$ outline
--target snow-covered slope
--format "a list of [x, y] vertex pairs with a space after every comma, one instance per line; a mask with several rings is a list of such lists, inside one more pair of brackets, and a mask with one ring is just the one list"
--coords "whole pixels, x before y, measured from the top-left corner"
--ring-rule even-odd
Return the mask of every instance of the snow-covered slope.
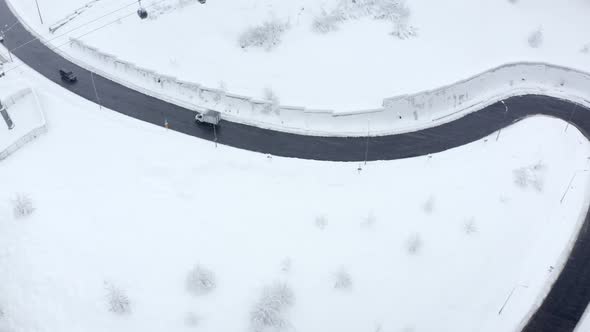
[[[331, 163], [278, 158], [219, 146], [127, 118], [78, 98], [32, 73], [11, 71], [9, 75], [32, 77], [52, 125], [50, 133], [0, 164], [0, 330], [12, 332], [47, 331], [250, 331], [251, 319], [264, 287], [280, 280], [293, 292], [295, 301], [278, 315], [290, 330], [309, 331], [512, 331], [539, 303], [568, 253], [567, 249], [588, 206], [588, 160], [590, 145], [580, 132], [552, 118], [534, 117], [502, 131], [499, 141], [492, 138], [429, 157], [358, 165], [354, 163]], [[187, 276], [196, 263], [215, 274], [216, 287], [207, 294], [195, 295], [185, 289]], [[31, 199], [35, 209], [29, 217], [15, 218], [12, 200], [20, 193]], [[110, 313], [110, 301], [129, 304], [127, 313]]]
[[[415, 37], [402, 40], [389, 34], [397, 28], [392, 22], [365, 17], [338, 24], [338, 30], [323, 34], [312, 31], [314, 20], [350, 2], [342, 0], [307, 0], [294, 2], [285, 0], [209, 1], [204, 5], [189, 0], [151, 0], [142, 2], [154, 18], [142, 21], [135, 15], [136, 5], [113, 0], [101, 0], [51, 36], [46, 29], [89, 1], [81, 0], [39, 1], [46, 24], [41, 28], [34, 0], [9, 0], [25, 20], [49, 38], [64, 34], [79, 37], [98, 48], [144, 67], [211, 87], [221, 87], [231, 92], [261, 98], [267, 96], [267, 89], [271, 89], [283, 104], [343, 110], [380, 108], [383, 98], [429, 89], [450, 83], [508, 62], [523, 61], [542, 61], [590, 71], [590, 37], [582, 32], [590, 30], [590, 2], [583, 0], [566, 0], [557, 4], [552, 0], [484, 0], [480, 1], [458, 0], [435, 1], [415, 0], [405, 2], [410, 11], [406, 27], [417, 33]], [[241, 49], [239, 39], [248, 28], [270, 22], [281, 22], [289, 25], [276, 48], [269, 52], [259, 48]], [[532, 48], [528, 40], [536, 31], [541, 31], [541, 38], [533, 38]], [[356, 3], [391, 3], [395, 0], [363, 1]], [[62, 44], [68, 40], [58, 37], [53, 43]]]

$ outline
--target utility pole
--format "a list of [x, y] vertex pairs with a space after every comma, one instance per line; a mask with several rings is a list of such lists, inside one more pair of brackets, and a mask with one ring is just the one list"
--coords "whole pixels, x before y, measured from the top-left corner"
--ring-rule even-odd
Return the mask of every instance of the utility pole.
[[216, 124], [212, 124], [213, 126], [214, 138], [214, 142], [216, 149], [217, 147], [217, 139], [216, 128]]
[[567, 132], [567, 130], [571, 122], [577, 107], [577, 104], [574, 104], [574, 106], [567, 122], [566, 126], [564, 130], [564, 132]]
[[583, 172], [587, 172], [590, 170], [586, 169], [582, 169], [584, 170], [579, 170], [575, 171], [570, 181], [569, 182], [567, 187], [565, 191], [560, 200], [560, 204], [562, 204], [566, 196], [569, 191], [574, 180], [579, 173]]
[[[13, 27], [8, 28], [8, 27], [7, 23], [5, 26], [6, 30], [0, 30], [0, 43], [1, 41], [4, 45], [5, 44], [6, 34], [6, 32], [10, 30]], [[5, 45], [6, 48], [9, 56], [9, 61], [11, 62], [13, 61], [11, 53], [9, 47]]]
[[39, 5], [38, 0], [35, 0], [38, 11], [39, 16], [41, 24], [43, 24], [43, 21]]
[[95, 94], [97, 103], [98, 103], [100, 111], [102, 108], [102, 104], [101, 106], [100, 100], [95, 83], [94, 78], [93, 72], [91, 70], [90, 75], [91, 73], [91, 79]]
[[[506, 117], [508, 112], [508, 108], [504, 101], [505, 100], [501, 100], [501, 102], [504, 106], [505, 108], [504, 117], [504, 121]], [[496, 136], [496, 141], [498, 141], [498, 139], [499, 139], [502, 128], [501, 127], [498, 131], [497, 138]]]
[[504, 303], [500, 309], [498, 313], [498, 315], [502, 315], [501, 314], [506, 306], [508, 302], [514, 293], [517, 288], [517, 287], [528, 288], [528, 286], [527, 285], [523, 285], [519, 284], [513, 287], [513, 288], [506, 299]]
[[367, 162], [369, 149], [369, 145], [370, 129], [370, 120], [367, 121], [368, 127], [366, 142], [365, 153], [365, 158], [364, 163], [366, 166]]

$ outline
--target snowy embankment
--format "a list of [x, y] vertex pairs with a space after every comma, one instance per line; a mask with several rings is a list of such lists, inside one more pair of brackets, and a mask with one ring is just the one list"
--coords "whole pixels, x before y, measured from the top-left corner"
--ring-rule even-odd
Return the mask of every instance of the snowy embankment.
[[[70, 37], [81, 38], [90, 45], [126, 61], [187, 81], [259, 99], [266, 98], [268, 88], [285, 105], [298, 105], [316, 109], [354, 110], [379, 108], [384, 98], [427, 90], [452, 83], [503, 64], [523, 61], [545, 62], [590, 72], [590, 37], [581, 33], [590, 30], [590, 23], [587, 19], [590, 3], [584, 0], [568, 0], [558, 7], [553, 0], [485, 0], [481, 1], [451, 0], [434, 2], [427, 0], [399, 1], [357, 1], [359, 8], [365, 4], [391, 4], [402, 3], [405, 10], [374, 10], [372, 15], [361, 15], [356, 7], [339, 0], [304, 0], [295, 2], [284, 0], [210, 1], [203, 5], [193, 0], [143, 0], [151, 16], [142, 22], [133, 12], [138, 8], [115, 0], [102, 0], [55, 34], [48, 34], [48, 27], [84, 5], [89, 0], [61, 0], [59, 5], [39, 0], [46, 24], [40, 25], [34, 0], [9, 1], [29, 25], [49, 39], [64, 34], [51, 42], [62, 44]], [[263, 27], [265, 23], [285, 23], [289, 28], [277, 29], [278, 41], [269, 52], [263, 47], [242, 48], [242, 37], [253, 27]], [[330, 27], [331, 17], [333, 29], [321, 33], [316, 27], [318, 21]], [[399, 38], [400, 24], [409, 34], [406, 39]], [[395, 16], [390, 19], [371, 19], [383, 13]]]
[[[550, 21], [551, 32], [529, 35], [524, 29], [525, 23], [509, 21], [502, 26], [503, 48], [488, 41], [474, 41], [460, 49], [466, 54], [487, 49], [489, 56], [504, 55], [503, 61], [494, 61], [482, 55], [478, 66], [471, 67], [464, 63], [457, 67], [450, 62], [426, 75], [403, 74], [405, 69], [421, 70], [431, 62], [441, 65], [440, 58], [420, 59], [424, 48], [433, 42], [420, 34], [405, 35], [411, 40], [400, 40], [378, 30], [359, 34], [358, 25], [379, 26], [399, 32], [403, 25], [408, 32], [414, 31], [415, 17], [429, 16], [436, 8], [422, 8], [419, 2], [403, 7], [407, 11], [378, 9], [362, 4], [402, 3], [398, 1], [360, 1], [358, 5], [341, 6], [343, 2], [328, 1], [320, 4], [300, 4], [301, 8], [285, 3], [266, 4], [264, 0], [255, 0], [248, 6], [238, 6], [234, 3], [200, 5], [187, 1], [166, 0], [161, 3], [147, 3], [153, 19], [137, 24], [128, 5], [117, 12], [115, 4], [105, 0], [77, 16], [76, 21], [58, 34], [47, 34], [37, 22], [26, 2], [11, 3], [33, 31], [39, 31], [53, 45], [63, 45], [58, 51], [73, 61], [114, 80], [146, 93], [190, 109], [204, 107], [220, 111], [227, 120], [279, 130], [315, 135], [342, 136], [379, 135], [411, 131], [449, 121], [485, 106], [511, 96], [532, 93], [545, 94], [588, 105], [590, 98], [586, 87], [590, 82], [590, 75], [565, 67], [524, 62], [497, 67], [501, 63], [532, 60], [550, 62], [588, 71], [590, 58], [583, 48], [572, 50], [579, 41], [571, 26], [555, 25], [554, 9], [547, 2], [535, 3], [535, 20]], [[309, 41], [318, 38], [354, 42], [361, 36], [379, 44], [371, 44], [369, 50], [380, 56], [388, 55], [393, 62], [379, 68], [371, 68], [376, 62], [374, 57], [358, 58], [358, 69], [380, 74], [369, 82], [343, 79], [344, 74], [326, 77], [332, 81], [314, 88], [314, 92], [324, 94], [339, 93], [338, 105], [321, 104], [336, 111], [313, 109], [319, 105], [301, 97], [310, 86], [309, 79], [289, 80], [290, 90], [297, 86], [299, 99], [285, 99], [274, 89], [267, 90], [264, 95], [232, 88], [231, 81], [222, 79], [228, 64], [219, 64], [215, 61], [239, 61], [240, 65], [254, 58], [266, 59], [257, 65], [252, 63], [236, 71], [236, 76], [269, 64], [267, 57], [279, 58], [286, 66], [273, 69], [273, 79], [281, 81], [288, 71], [306, 72], [308, 65], [313, 69], [313, 82], [322, 82], [325, 65], [316, 68], [313, 62], [302, 65], [294, 55], [280, 53], [287, 42], [310, 46], [304, 42], [287, 38], [267, 51], [240, 48], [241, 39], [238, 26], [247, 31], [247, 26], [258, 19], [263, 21], [268, 12], [280, 12], [276, 20], [296, 21], [291, 15], [296, 11], [297, 23], [287, 29], [285, 35], [304, 34]], [[230, 32], [214, 40], [197, 34], [189, 43], [184, 39], [168, 38], [168, 34], [197, 25], [192, 31], [200, 31], [207, 20], [186, 20], [187, 12], [198, 16], [203, 12], [209, 13], [208, 18], [242, 14], [242, 20], [217, 20], [216, 29], [231, 24], [235, 37], [233, 48], [229, 44]], [[465, 4], [463, 14], [478, 13], [482, 8], [505, 17], [517, 12], [532, 10], [529, 4], [520, 2], [513, 4], [507, 2], [484, 5], [480, 4]], [[195, 62], [185, 63], [182, 71], [178, 72], [159, 62], [158, 58], [161, 48], [169, 54], [191, 55]], [[133, 31], [137, 36], [127, 36], [128, 40], [134, 40], [133, 47], [123, 47], [112, 37], [101, 39], [105, 31], [110, 29], [115, 25], [118, 31]], [[335, 15], [331, 7], [346, 11], [333, 23], [335, 30], [319, 34], [312, 31], [319, 18], [327, 19]], [[444, 34], [455, 27], [444, 24], [435, 32], [429, 30], [427, 36], [435, 34], [438, 42], [453, 45], [457, 36]], [[357, 107], [359, 100], [368, 100], [377, 85], [387, 91], [380, 95], [380, 101], [369, 109]], [[371, 9], [376, 18], [384, 12], [404, 16], [393, 23], [382, 19], [372, 20], [355, 12]], [[419, 82], [414, 90], [435, 88], [438, 84], [458, 83], [420, 93], [391, 97], [401, 84], [405, 92], [412, 91], [410, 81]], [[319, 56], [340, 52], [334, 59], [351, 55], [341, 49], [315, 47], [312, 53]], [[213, 70], [224, 83], [219, 84], [200, 79]], [[205, 53], [201, 44], [194, 43], [204, 37], [207, 44], [224, 44], [223, 51], [210, 46]], [[553, 40], [556, 32], [574, 34], [566, 42]], [[264, 75], [251, 73], [247, 78], [250, 88]], [[176, 17], [182, 24], [162, 26], [168, 17]], [[567, 16], [571, 23], [588, 24], [577, 15]], [[54, 17], [69, 7], [65, 4], [61, 9], [52, 8], [48, 13]], [[480, 25], [473, 25], [474, 34], [485, 34]], [[213, 55], [216, 59], [199, 62], [200, 57]], [[451, 51], [440, 46], [437, 57]], [[355, 91], [342, 90], [340, 84], [344, 83]], [[141, 34], [148, 34], [151, 40], [142, 42]], [[454, 0], [444, 4], [452, 7], [454, 2], [461, 3], [466, 1]], [[583, 12], [587, 4], [576, 4]], [[401, 47], [393, 52], [387, 45]], [[69, 38], [74, 38], [71, 47], [67, 46]], [[432, 28], [432, 23], [417, 22]], [[558, 49], [547, 49], [546, 43]], [[442, 19], [439, 12], [434, 20]], [[520, 37], [516, 46], [515, 36]], [[505, 48], [507, 42], [513, 48]], [[566, 10], [571, 15], [573, 8]], [[240, 92], [242, 96], [229, 92]]]
[[5, 114], [0, 115], [0, 161], [6, 158], [27, 143], [46, 132], [46, 123], [41, 106], [38, 102], [35, 92], [23, 82], [16, 80], [14, 75], [9, 75], [9, 77], [0, 78], [0, 104], [5, 107]]
[[[486, 139], [435, 155], [397, 161], [371, 162], [358, 171], [358, 163], [333, 163], [280, 158], [218, 146], [122, 116], [74, 96], [36, 74], [25, 71], [18, 75], [31, 77], [52, 123], [52, 131], [0, 165], [0, 330], [12, 332], [47, 331], [210, 331], [221, 332], [250, 331], [272, 324], [299, 331], [419, 331], [514, 331], [538, 305], [559, 273], [588, 206], [590, 143], [577, 129], [549, 117], [533, 117], [502, 131], [499, 140]], [[24, 197], [30, 215], [15, 212], [14, 197]]]

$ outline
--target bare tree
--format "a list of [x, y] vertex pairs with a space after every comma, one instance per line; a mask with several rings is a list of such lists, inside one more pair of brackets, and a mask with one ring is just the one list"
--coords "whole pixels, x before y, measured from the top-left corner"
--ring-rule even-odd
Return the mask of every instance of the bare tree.
[[529, 36], [527, 40], [530, 47], [534, 48], [538, 48], [542, 45], [543, 41], [543, 33], [542, 28], [538, 28], [538, 29], [532, 32]]
[[130, 301], [128, 297], [124, 291], [115, 286], [111, 283], [105, 281], [105, 287], [107, 291], [107, 303], [109, 311], [113, 312], [113, 313], [122, 315], [123, 314], [128, 314], [131, 312]]
[[408, 240], [406, 244], [407, 250], [409, 254], [414, 255], [419, 253], [423, 245], [422, 240], [419, 234], [413, 234]]
[[295, 301], [295, 297], [293, 292], [287, 284], [278, 282], [265, 287], [262, 291], [261, 297], [250, 312], [251, 331], [256, 332], [261, 332], [269, 329], [280, 330], [286, 328], [289, 324], [289, 323], [286, 317], [286, 310], [293, 306]]
[[352, 278], [350, 274], [344, 269], [341, 269], [335, 273], [334, 288], [340, 290], [347, 290], [352, 288]]
[[324, 216], [319, 216], [315, 218], [315, 224], [319, 229], [324, 230], [327, 226], [328, 225], [328, 221], [326, 217]]
[[34, 212], [35, 208], [34, 208], [32, 199], [28, 195], [24, 194], [17, 194], [13, 201], [13, 211], [15, 218], [22, 218], [26, 217], [30, 215]]
[[269, 52], [280, 44], [282, 36], [290, 26], [288, 24], [275, 20], [264, 22], [262, 25], [249, 28], [239, 36], [239, 44], [241, 48], [245, 49], [253, 47], [261, 48]]

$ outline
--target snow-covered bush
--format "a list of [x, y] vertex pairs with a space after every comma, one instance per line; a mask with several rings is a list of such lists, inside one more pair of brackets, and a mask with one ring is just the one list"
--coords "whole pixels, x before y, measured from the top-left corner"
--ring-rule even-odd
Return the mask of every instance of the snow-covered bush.
[[337, 30], [338, 26], [344, 22], [369, 17], [378, 20], [382, 20], [390, 22], [394, 25], [392, 35], [405, 39], [414, 36], [417, 32], [415, 28], [408, 25], [408, 20], [410, 15], [410, 11], [403, 0], [340, 0], [334, 9], [328, 12], [323, 10], [321, 14], [313, 19], [312, 24], [312, 29], [317, 32], [322, 33], [326, 33]]
[[159, 16], [167, 14], [172, 12], [176, 10], [180, 10], [189, 5], [195, 4], [200, 2], [197, 0], [166, 0], [164, 1], [160, 1], [156, 3], [151, 6], [150, 14], [148, 18], [153, 20], [158, 18]]
[[24, 194], [17, 194], [13, 201], [13, 213], [15, 218], [22, 218], [26, 217], [30, 215], [34, 212], [35, 208], [34, 208], [32, 199], [28, 195]]
[[520, 168], [513, 171], [514, 183], [518, 186], [522, 188], [526, 188], [531, 187], [540, 192], [543, 190], [544, 181], [543, 177], [543, 173], [545, 169], [545, 165], [541, 162], [538, 162], [537, 164], [530, 166]]
[[586, 54], [590, 53], [590, 43], [587, 43], [589, 44], [586, 44], [581, 48], [580, 52]]
[[391, 33], [391, 35], [396, 37], [400, 39], [407, 39], [415, 37], [418, 35], [418, 31], [416, 27], [411, 26], [406, 23], [396, 23]]
[[477, 226], [474, 218], [471, 218], [464, 222], [463, 229], [465, 233], [465, 234], [470, 235], [477, 232]]
[[541, 46], [543, 42], [543, 35], [542, 28], [538, 28], [538, 29], [534, 31], [530, 34], [528, 38], [528, 42], [529, 46], [533, 48], [537, 48]]
[[419, 253], [422, 247], [422, 240], [419, 234], [415, 234], [409, 237], [407, 244], [406, 243], [408, 253], [413, 255]]
[[323, 13], [316, 17], [312, 21], [312, 30], [319, 33], [327, 33], [338, 29], [338, 25], [341, 21], [341, 18], [331, 13], [330, 14], [325, 11], [321, 11]]
[[203, 295], [211, 292], [216, 286], [216, 278], [214, 272], [200, 265], [196, 265], [188, 274], [186, 281], [186, 287], [187, 291], [195, 295]]
[[315, 224], [319, 229], [323, 230], [327, 227], [328, 223], [327, 218], [324, 216], [319, 216], [315, 218]]
[[276, 283], [266, 287], [262, 291], [261, 297], [250, 312], [251, 332], [261, 332], [271, 330], [277, 331], [286, 328], [289, 324], [287, 319], [285, 316], [286, 312], [285, 311], [294, 305], [295, 299], [294, 293], [288, 285], [283, 283]]
[[352, 277], [346, 270], [342, 269], [335, 274], [334, 283], [334, 288], [340, 290], [347, 290], [351, 288], [352, 286]]
[[246, 49], [252, 47], [262, 48], [267, 51], [270, 51], [280, 44], [282, 36], [288, 28], [288, 24], [276, 20], [264, 22], [262, 25], [249, 28], [239, 36], [239, 44], [241, 48]]
[[130, 301], [124, 291], [118, 288], [111, 283], [105, 282], [105, 287], [107, 291], [107, 303], [109, 311], [113, 312], [113, 313], [122, 315], [123, 314], [127, 314], [131, 312]]
[[423, 204], [422, 208], [425, 213], [427, 214], [431, 214], [434, 212], [435, 204], [435, 200], [434, 196], [430, 196], [427, 201]]
[[361, 227], [366, 228], [368, 229], [373, 228], [376, 223], [376, 218], [373, 213], [369, 213], [365, 219], [361, 222]]
[[291, 271], [292, 267], [292, 260], [290, 257], [286, 257], [286, 258], [282, 260], [281, 265], [281, 271], [285, 273], [289, 273]]
[[185, 326], [190, 327], [196, 327], [199, 325], [200, 321], [200, 317], [196, 314], [192, 312], [188, 312], [190, 313], [186, 313], [184, 320]]

